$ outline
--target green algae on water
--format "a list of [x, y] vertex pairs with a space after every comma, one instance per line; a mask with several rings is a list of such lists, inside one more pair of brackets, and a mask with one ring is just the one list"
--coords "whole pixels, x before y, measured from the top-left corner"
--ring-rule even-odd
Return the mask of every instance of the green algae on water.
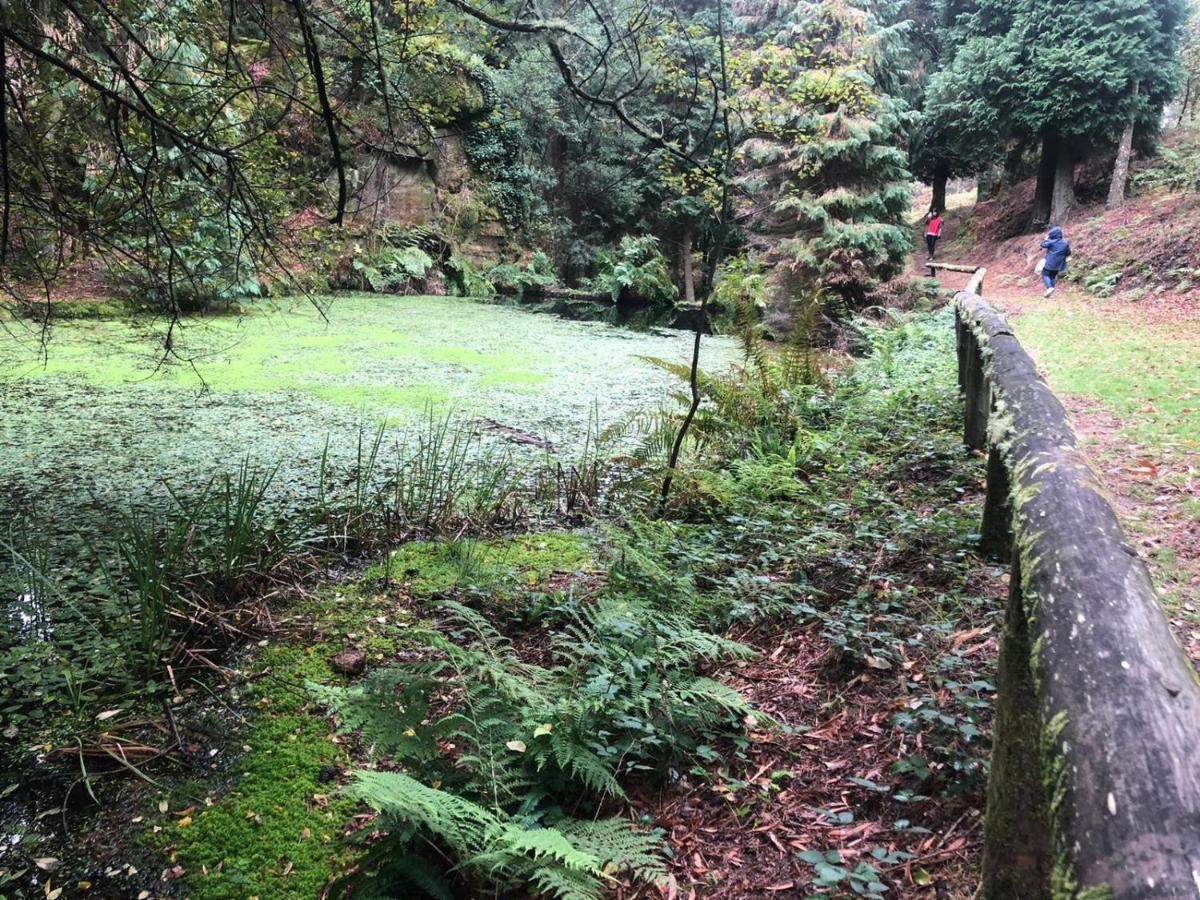
[[[45, 531], [89, 534], [110, 527], [116, 512], [136, 508], [156, 513], [169, 499], [167, 490], [185, 494], [247, 459], [253, 468], [278, 468], [270, 500], [279, 511], [306, 507], [315, 493], [319, 463], [328, 440], [330, 464], [343, 470], [353, 463], [360, 433], [386, 420], [400, 433], [424, 417], [428, 408], [466, 420], [488, 420], [542, 437], [569, 458], [584, 442], [594, 409], [602, 427], [668, 400], [676, 385], [671, 376], [642, 361], [645, 356], [687, 362], [691, 338], [685, 333], [639, 334], [602, 324], [569, 321], [510, 308], [445, 297], [383, 297], [372, 295], [323, 298], [318, 306], [305, 299], [284, 300], [254, 314], [187, 318], [174, 330], [175, 354], [163, 357], [161, 323], [141, 319], [68, 321], [55, 325], [44, 347], [37, 332], [0, 334], [0, 516], [7, 518], [33, 510]], [[705, 344], [709, 368], [720, 369], [734, 356], [730, 342], [716, 337]], [[511, 445], [516, 453], [534, 454], [529, 448]]]

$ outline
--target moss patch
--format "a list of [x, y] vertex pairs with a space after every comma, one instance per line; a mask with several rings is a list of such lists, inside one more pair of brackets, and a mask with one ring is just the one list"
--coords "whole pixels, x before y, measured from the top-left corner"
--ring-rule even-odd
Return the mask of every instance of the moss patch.
[[391, 554], [392, 582], [383, 585], [387, 562], [369, 568], [358, 582], [326, 588], [286, 610], [294, 637], [257, 648], [242, 668], [252, 679], [242, 699], [252, 712], [245, 731], [229, 743], [239, 753], [227, 771], [228, 782], [218, 787], [191, 783], [174, 791], [166, 816], [154, 815], [161, 830], [154, 841], [184, 870], [187, 895], [202, 900], [258, 897], [262, 900], [317, 896], [330, 878], [354, 864], [358, 851], [344, 840], [358, 806], [340, 794], [341, 773], [354, 764], [311, 699], [306, 683], [345, 683], [330, 667], [333, 655], [349, 646], [366, 652], [370, 664], [381, 664], [405, 647], [405, 634], [413, 619], [408, 600], [477, 586], [503, 598], [522, 588], [535, 588], [558, 573], [573, 573], [590, 568], [596, 562], [589, 538], [584, 534], [555, 532], [473, 541], [413, 542]]
[[455, 541], [409, 543], [392, 553], [386, 561], [368, 570], [367, 578], [405, 583], [414, 597], [425, 598], [457, 590], [484, 590], [501, 595], [510, 593], [519, 586], [536, 586], [554, 574], [577, 572], [594, 564], [594, 556], [587, 538], [581, 534], [556, 532], [531, 534], [489, 541], [468, 539]]
[[250, 749], [238, 766], [234, 787], [214, 805], [195, 812], [186, 826], [176, 825], [170, 830], [177, 846], [176, 858], [186, 871], [191, 896], [195, 898], [284, 898], [317, 896], [330, 875], [350, 863], [351, 855], [339, 840], [343, 826], [354, 810], [354, 802], [330, 794], [333, 786], [320, 782], [325, 767], [345, 760], [342, 751], [332, 743], [324, 720], [305, 714], [264, 714], [256, 719], [245, 739]]
[[[261, 900], [316, 896], [329, 879], [352, 864], [358, 852], [342, 840], [357, 804], [341, 795], [339, 777], [351, 760], [313, 704], [306, 683], [337, 683], [342, 680], [330, 667], [331, 656], [348, 645], [360, 648], [376, 662], [396, 652], [408, 616], [402, 597], [363, 591], [355, 584], [327, 590], [289, 610], [310, 640], [271, 644], [258, 650], [245, 668], [255, 676], [246, 698], [254, 713], [245, 733], [234, 740], [233, 746], [243, 748], [231, 768], [232, 781], [203, 804], [171, 804], [176, 811], [161, 836], [176, 862], [184, 868], [188, 895], [199, 900], [230, 900], [258, 896]], [[192, 785], [187, 793], [192, 796], [205, 790]]]

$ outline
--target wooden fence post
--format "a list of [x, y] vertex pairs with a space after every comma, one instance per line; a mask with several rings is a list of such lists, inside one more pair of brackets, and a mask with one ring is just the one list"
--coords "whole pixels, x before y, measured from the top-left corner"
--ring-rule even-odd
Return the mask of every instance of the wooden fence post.
[[965, 395], [965, 421], [964, 440], [970, 450], [983, 450], [987, 443], [987, 429], [989, 413], [991, 406], [991, 386], [985, 370], [982, 347], [977, 336], [969, 326], [967, 332], [967, 353], [964, 391]]
[[1049, 896], [1050, 842], [1046, 816], [1047, 802], [1040, 751], [1040, 711], [1030, 663], [1032, 649], [1021, 583], [1020, 561], [1014, 553], [998, 668], [991, 767], [988, 786], [983, 879], [983, 896], [988, 900], [1037, 900]]
[[1009, 558], [1012, 551], [1012, 525], [1011, 486], [1008, 470], [1002, 454], [993, 446], [988, 453], [986, 481], [987, 485], [980, 539], [981, 552], [987, 559], [1002, 560]]
[[968, 352], [968, 342], [969, 332], [963, 318], [961, 310], [956, 309], [955, 325], [956, 331], [957, 375], [958, 386], [961, 392], [966, 390], [966, 376]]

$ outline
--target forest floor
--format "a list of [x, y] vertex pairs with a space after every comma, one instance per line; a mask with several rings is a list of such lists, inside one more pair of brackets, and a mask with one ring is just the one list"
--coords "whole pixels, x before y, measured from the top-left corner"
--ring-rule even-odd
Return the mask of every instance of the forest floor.
[[[995, 213], [1005, 202], [975, 205], [972, 193], [948, 198], [948, 241], [939, 259], [988, 267], [984, 296], [1008, 315], [1021, 339], [1067, 407], [1085, 449], [1110, 493], [1129, 535], [1149, 567], [1175, 631], [1194, 663], [1200, 664], [1200, 298], [1191, 287], [1192, 244], [1200, 227], [1200, 211], [1193, 199], [1173, 194], [1137, 198], [1125, 209], [1107, 213], [1102, 206], [1080, 209], [1066, 229], [1075, 249], [1073, 270], [1048, 300], [1033, 269], [1040, 256], [1040, 234], [1008, 237], [997, 221], [1013, 219], [1012, 213]], [[1125, 244], [1139, 244], [1133, 255], [1175, 244], [1181, 257], [1155, 259], [1152, 270], [1132, 261]], [[939, 277], [945, 286], [961, 287], [968, 276], [943, 272]], [[923, 247], [914, 260], [914, 275], [925, 274]]]

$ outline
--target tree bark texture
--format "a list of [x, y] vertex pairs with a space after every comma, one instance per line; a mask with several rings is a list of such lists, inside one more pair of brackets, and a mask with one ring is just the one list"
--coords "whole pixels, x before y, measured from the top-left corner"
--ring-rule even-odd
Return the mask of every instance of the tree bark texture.
[[949, 168], [943, 164], [938, 164], [935, 170], [932, 186], [932, 193], [931, 210], [941, 213], [946, 212], [947, 186], [949, 178]]
[[1075, 155], [1070, 143], [1063, 140], [1060, 144], [1056, 160], [1050, 219], [1050, 225], [1064, 225], [1068, 220], [1076, 202], [1074, 185]]
[[694, 240], [691, 228], [687, 228], [681, 237], [680, 243], [681, 265], [684, 300], [689, 306], [695, 303], [696, 294], [695, 287], [695, 278], [693, 260], [693, 250]]
[[976, 196], [977, 202], [983, 202], [994, 199], [1003, 183], [1004, 177], [1004, 169], [1000, 166], [993, 166], [978, 174]]
[[1131, 92], [1131, 104], [1128, 119], [1119, 145], [1107, 202], [1107, 209], [1114, 210], [1124, 205], [1129, 175], [1136, 116], [1136, 102], [1139, 92], [1139, 82], [1134, 80]]
[[1032, 230], [1042, 230], [1050, 223], [1057, 161], [1059, 153], [1060, 141], [1057, 135], [1046, 135], [1043, 140], [1032, 217]]

